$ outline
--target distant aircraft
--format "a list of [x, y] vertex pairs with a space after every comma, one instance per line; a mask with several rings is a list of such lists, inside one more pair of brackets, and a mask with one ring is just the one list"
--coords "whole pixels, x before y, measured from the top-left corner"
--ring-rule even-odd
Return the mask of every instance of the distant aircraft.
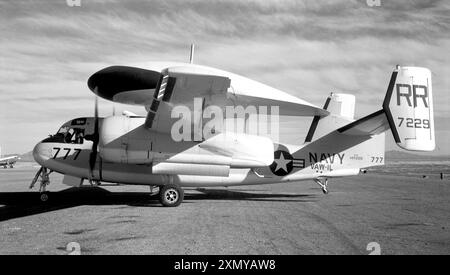
[[1, 147], [0, 150], [0, 166], [4, 166], [2, 167], [5, 168], [5, 169], [9, 167], [10, 168], [14, 168], [13, 166], [20, 158], [19, 156], [15, 155], [10, 156], [6, 157], [2, 157], [1, 152]]
[[[111, 66], [98, 71], [89, 78], [88, 86], [96, 95], [114, 102], [144, 106], [148, 113], [146, 117], [140, 117], [130, 113], [120, 116], [99, 117], [96, 99], [94, 117], [77, 118], [64, 123], [56, 134], [45, 139], [36, 145], [33, 152], [34, 159], [42, 166], [31, 183], [32, 188], [40, 177], [41, 200], [45, 201], [49, 198], [45, 188], [49, 181], [49, 174], [54, 171], [65, 175], [63, 183], [73, 186], [81, 186], [85, 178], [92, 184], [107, 182], [135, 185], [145, 185], [159, 188], [159, 200], [165, 206], [178, 206], [183, 200], [183, 187], [254, 185], [294, 181], [314, 180], [326, 194], [328, 179], [356, 175], [364, 168], [385, 164], [385, 131], [390, 128], [397, 145], [406, 150], [425, 151], [434, 150], [435, 144], [431, 76], [431, 72], [427, 68], [397, 66], [392, 74], [381, 110], [354, 121], [355, 96], [346, 94], [331, 94], [321, 108], [279, 90], [241, 76], [214, 68], [187, 63], [161, 62], [150, 62], [139, 67], [129, 66]], [[205, 114], [210, 106], [218, 106], [222, 113], [228, 107], [279, 106], [279, 116], [311, 116], [313, 120], [305, 140], [292, 144], [282, 144], [266, 136], [209, 128], [212, 136], [202, 136], [211, 120]], [[176, 140], [173, 130], [174, 123], [192, 126], [194, 139]], [[174, 110], [180, 105], [193, 112], [193, 117], [178, 116], [174, 119]], [[200, 109], [196, 108], [194, 98], [200, 101]], [[243, 117], [245, 124], [251, 119]]]

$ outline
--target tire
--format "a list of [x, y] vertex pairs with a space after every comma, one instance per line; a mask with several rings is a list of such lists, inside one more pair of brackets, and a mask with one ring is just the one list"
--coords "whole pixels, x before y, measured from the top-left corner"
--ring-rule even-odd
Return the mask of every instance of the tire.
[[176, 185], [169, 184], [164, 186], [160, 187], [159, 198], [161, 204], [166, 207], [176, 207], [180, 205], [183, 200], [184, 196], [184, 192], [183, 189]]

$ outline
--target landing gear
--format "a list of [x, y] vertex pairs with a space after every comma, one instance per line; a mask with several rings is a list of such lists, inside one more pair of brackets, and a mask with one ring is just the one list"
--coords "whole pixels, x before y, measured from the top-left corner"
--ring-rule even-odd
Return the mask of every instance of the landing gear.
[[161, 189], [159, 186], [150, 186], [150, 196], [156, 195], [159, 194], [159, 193]]
[[160, 202], [163, 206], [170, 207], [175, 207], [180, 205], [183, 200], [184, 196], [184, 191], [179, 186], [171, 184], [169, 184], [164, 186], [160, 187], [159, 198]]
[[101, 182], [97, 180], [89, 180], [90, 185], [94, 187], [97, 187], [101, 185]]
[[36, 174], [34, 178], [31, 183], [30, 188], [31, 189], [33, 188], [35, 184], [38, 180], [40, 177], [40, 185], [39, 189], [40, 195], [40, 200], [43, 202], [47, 202], [49, 198], [49, 193], [50, 192], [46, 191], [46, 186], [50, 184], [49, 175], [54, 171], [50, 170], [46, 170], [48, 169], [44, 167], [41, 167]]
[[328, 194], [328, 190], [327, 187], [328, 183], [328, 179], [326, 178], [318, 178], [316, 179], [315, 180], [315, 181], [321, 188], [324, 194]]

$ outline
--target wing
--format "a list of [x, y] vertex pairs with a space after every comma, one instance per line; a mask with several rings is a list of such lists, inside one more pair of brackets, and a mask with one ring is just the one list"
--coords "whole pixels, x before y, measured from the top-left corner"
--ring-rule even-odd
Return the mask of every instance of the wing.
[[[163, 70], [154, 93], [152, 104], [146, 107], [148, 113], [146, 121], [146, 126], [159, 132], [169, 132], [172, 124], [180, 118], [172, 118], [171, 114], [174, 108], [178, 106], [188, 107], [189, 111], [201, 113], [207, 104], [209, 105], [214, 104], [223, 103], [226, 99], [231, 80], [227, 77], [215, 75], [208, 71], [198, 68], [193, 70], [192, 68], [181, 66], [179, 67], [171, 67]], [[194, 119], [189, 123], [193, 124], [193, 129], [197, 129], [196, 125], [202, 123], [201, 115], [194, 115]]]
[[[147, 127], [160, 132], [168, 132], [175, 121], [171, 116], [173, 108], [182, 105], [194, 112], [201, 112], [208, 106], [214, 105], [225, 111], [225, 106], [241, 106], [245, 108], [249, 106], [278, 106], [278, 115], [299, 116], [327, 116], [329, 112], [300, 99], [255, 81], [227, 72], [203, 66], [188, 64], [183, 64], [167, 67], [159, 71], [153, 68], [145, 69], [133, 67], [119, 66], [108, 67], [92, 75], [88, 81], [88, 85], [93, 92], [106, 99], [121, 103], [143, 105], [148, 112], [146, 123]], [[199, 119], [195, 119], [189, 122], [195, 125], [201, 122], [201, 113]], [[197, 110], [194, 102], [197, 102], [200, 106]]]

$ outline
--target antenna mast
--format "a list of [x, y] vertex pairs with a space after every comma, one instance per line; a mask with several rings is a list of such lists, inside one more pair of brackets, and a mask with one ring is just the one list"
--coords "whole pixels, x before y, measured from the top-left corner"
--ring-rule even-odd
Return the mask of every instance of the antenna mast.
[[194, 56], [195, 44], [192, 43], [190, 49], [190, 64], [193, 64], [194, 60]]

